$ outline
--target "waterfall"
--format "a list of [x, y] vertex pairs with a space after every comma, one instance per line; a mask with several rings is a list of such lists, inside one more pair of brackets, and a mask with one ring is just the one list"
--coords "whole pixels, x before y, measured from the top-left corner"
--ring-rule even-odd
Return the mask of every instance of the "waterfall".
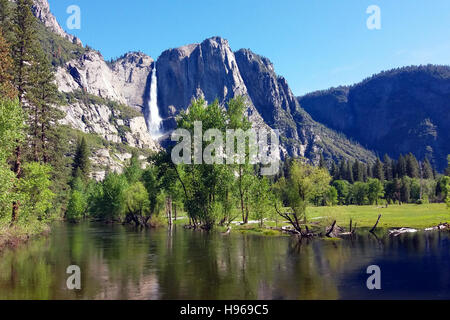
[[148, 130], [152, 138], [156, 139], [160, 138], [163, 134], [162, 129], [162, 119], [159, 113], [157, 94], [158, 86], [157, 88], [157, 83], [156, 64], [152, 71], [151, 82], [150, 94], [150, 98], [148, 102], [148, 110], [147, 118]]

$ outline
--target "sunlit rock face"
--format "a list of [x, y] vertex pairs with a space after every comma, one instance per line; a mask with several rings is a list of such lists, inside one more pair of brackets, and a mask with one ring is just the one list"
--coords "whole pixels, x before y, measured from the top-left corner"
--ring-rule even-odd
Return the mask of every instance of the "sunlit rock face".
[[[66, 117], [62, 122], [84, 132], [98, 134], [108, 141], [143, 148], [157, 149], [159, 144], [154, 141], [158, 137], [149, 135], [150, 105], [152, 85], [152, 74], [154, 69], [158, 84], [157, 97], [157, 107], [162, 120], [162, 131], [167, 142], [168, 135], [176, 126], [176, 116], [183, 110], [187, 110], [193, 98], [201, 97], [210, 103], [217, 99], [224, 108], [228, 100], [237, 96], [244, 96], [247, 106], [246, 114], [255, 128], [275, 129], [279, 130], [281, 141], [281, 157], [290, 156], [304, 156], [317, 163], [320, 154], [337, 159], [359, 159], [363, 161], [371, 161], [375, 158], [372, 153], [312, 120], [308, 113], [303, 110], [289, 88], [286, 80], [276, 74], [272, 63], [267, 59], [247, 50], [232, 51], [227, 40], [219, 37], [213, 37], [202, 42], [164, 51], [156, 62], [150, 57], [142, 53], [131, 52], [114, 61], [106, 62], [100, 52], [93, 50], [86, 50], [83, 54], [59, 67], [56, 71], [56, 81], [60, 91], [69, 94], [82, 91], [98, 97], [126, 105], [143, 115], [125, 119], [105, 103], [75, 100], [60, 108], [66, 111]], [[70, 40], [52, 15], [45, 0], [35, 0], [34, 13], [50, 30]]]
[[303, 156], [317, 162], [320, 153], [324, 152], [326, 156], [336, 158], [358, 158], [364, 161], [371, 161], [374, 157], [372, 153], [357, 145], [350, 142], [343, 137], [313, 121], [309, 115], [304, 111], [291, 91], [285, 79], [276, 75], [273, 65], [268, 59], [255, 54], [249, 50], [232, 51], [227, 40], [218, 37], [214, 37], [197, 44], [192, 44], [163, 52], [157, 61], [158, 77], [158, 103], [166, 127], [171, 128], [175, 127], [174, 117], [182, 111], [188, 108], [193, 98], [203, 97], [206, 101], [211, 102], [218, 98], [219, 103], [226, 105], [226, 101], [239, 95], [246, 97], [248, 108], [247, 113], [255, 128], [263, 127], [280, 130], [282, 156]]

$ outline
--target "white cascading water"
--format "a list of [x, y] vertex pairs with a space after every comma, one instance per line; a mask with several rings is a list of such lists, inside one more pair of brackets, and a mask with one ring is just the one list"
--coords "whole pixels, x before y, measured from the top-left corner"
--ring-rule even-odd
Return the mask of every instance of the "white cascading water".
[[162, 128], [162, 119], [159, 113], [157, 94], [158, 89], [157, 85], [156, 64], [152, 71], [151, 84], [149, 105], [149, 109], [147, 121], [148, 125], [148, 129], [151, 136], [155, 139], [159, 139], [163, 135]]

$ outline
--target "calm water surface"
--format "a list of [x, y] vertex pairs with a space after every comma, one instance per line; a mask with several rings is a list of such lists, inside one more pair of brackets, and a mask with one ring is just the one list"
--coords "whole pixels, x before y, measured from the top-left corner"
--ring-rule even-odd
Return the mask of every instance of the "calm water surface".
[[[105, 225], [87, 222], [77, 225], [57, 224], [48, 238], [35, 240], [14, 251], [6, 251], [0, 257], [0, 299], [240, 299], [398, 299], [403, 298], [450, 299], [450, 233], [418, 233], [392, 237], [379, 235], [378, 239], [366, 233], [359, 235], [352, 241], [315, 240], [301, 245], [291, 237], [267, 237], [252, 235], [232, 234], [227, 237], [215, 232], [210, 234], [177, 228], [136, 231], [132, 228], [119, 225]], [[70, 265], [79, 265], [82, 273], [82, 290], [71, 291], [66, 288], [66, 268]], [[367, 267], [374, 264], [380, 266], [382, 274], [382, 290], [370, 291], [366, 288]]]

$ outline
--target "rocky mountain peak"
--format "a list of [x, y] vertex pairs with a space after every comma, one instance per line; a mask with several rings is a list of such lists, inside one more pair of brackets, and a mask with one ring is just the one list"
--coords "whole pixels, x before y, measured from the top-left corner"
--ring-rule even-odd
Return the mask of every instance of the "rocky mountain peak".
[[151, 65], [154, 61], [151, 57], [141, 52], [129, 52], [112, 62], [112, 64], [113, 68], [119, 64], [124, 64], [133, 65], [137, 67], [147, 67]]
[[33, 7], [32, 5], [33, 14], [48, 28], [53, 32], [70, 41], [71, 42], [82, 46], [82, 42], [76, 37], [65, 32], [57, 21], [55, 16], [51, 13], [49, 4], [47, 0], [33, 0]]
[[163, 51], [157, 62], [158, 88], [158, 103], [163, 116], [171, 116], [167, 111], [173, 108], [178, 111], [186, 109], [193, 98], [201, 96], [211, 103], [217, 98], [221, 104], [238, 95], [247, 95], [247, 91], [240, 73], [237, 64], [234, 54], [229, 45], [227, 40], [217, 37], [212, 37], [199, 44], [193, 44]]

